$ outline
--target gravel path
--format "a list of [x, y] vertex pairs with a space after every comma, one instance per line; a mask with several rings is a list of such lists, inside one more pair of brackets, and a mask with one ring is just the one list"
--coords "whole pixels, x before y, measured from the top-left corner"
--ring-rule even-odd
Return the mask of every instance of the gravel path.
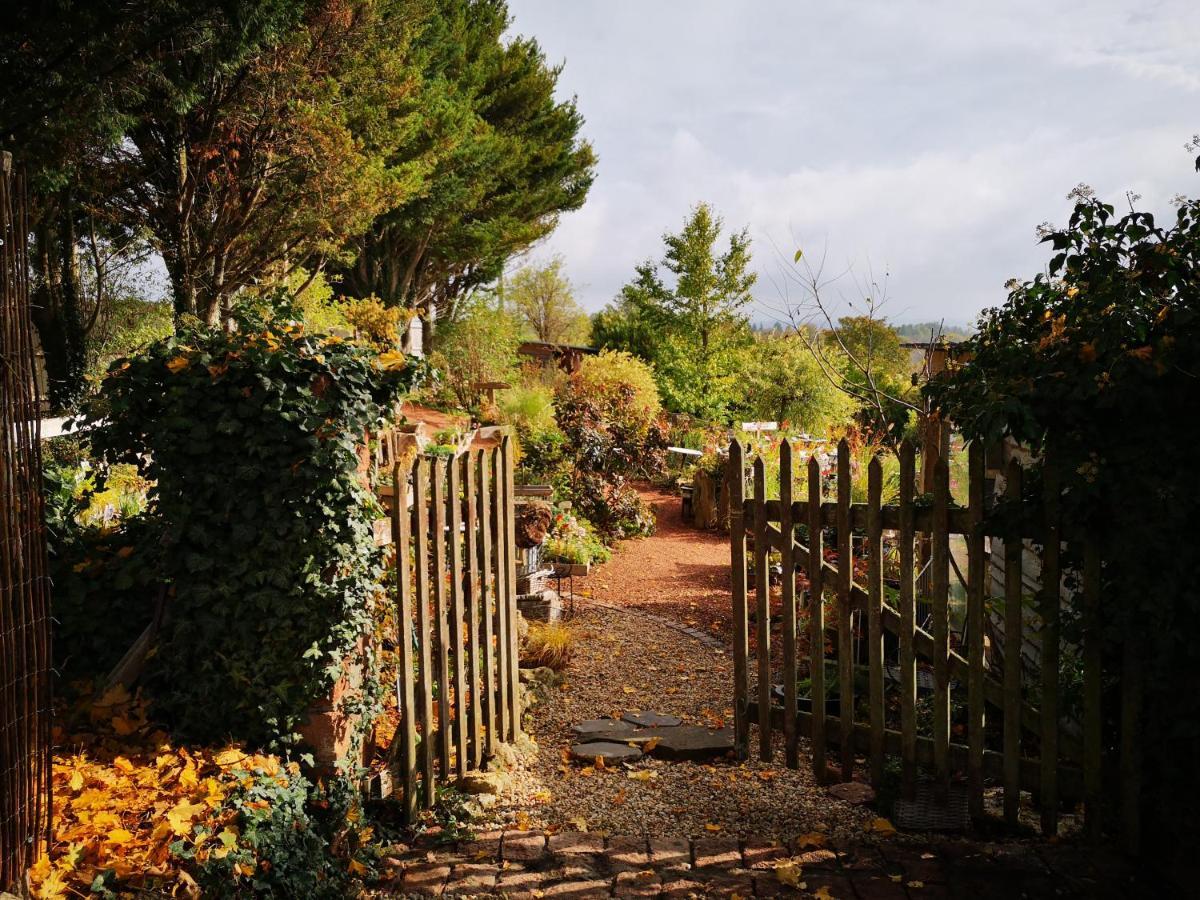
[[[725, 538], [685, 527], [679, 518], [677, 497], [647, 491], [660, 517], [656, 535], [621, 545], [610, 562], [577, 584], [576, 653], [560, 687], [544, 692], [527, 725], [539, 749], [495, 812], [497, 825], [519, 823], [528, 827], [599, 831], [616, 834], [665, 836], [734, 835], [790, 840], [805, 832], [824, 831], [832, 838], [861, 837], [872, 814], [836, 800], [814, 785], [810, 771], [785, 769], [779, 747], [774, 762], [717, 760], [710, 764], [644, 760], [629, 768], [593, 771], [563, 757], [571, 742], [570, 726], [586, 719], [648, 709], [681, 717], [685, 723], [719, 727], [732, 721], [732, 660], [725, 643], [729, 626], [729, 549]], [[683, 629], [703, 632], [704, 641]]]

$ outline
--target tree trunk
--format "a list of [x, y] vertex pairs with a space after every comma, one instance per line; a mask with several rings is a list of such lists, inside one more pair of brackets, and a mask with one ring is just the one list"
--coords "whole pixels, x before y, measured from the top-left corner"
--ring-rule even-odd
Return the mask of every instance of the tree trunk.
[[80, 303], [80, 289], [76, 262], [75, 229], [72, 200], [67, 194], [47, 206], [34, 229], [33, 256], [36, 261], [32, 290], [31, 316], [41, 344], [48, 386], [50, 408], [57, 412], [69, 410], [82, 394], [85, 384], [86, 356], [85, 331]]

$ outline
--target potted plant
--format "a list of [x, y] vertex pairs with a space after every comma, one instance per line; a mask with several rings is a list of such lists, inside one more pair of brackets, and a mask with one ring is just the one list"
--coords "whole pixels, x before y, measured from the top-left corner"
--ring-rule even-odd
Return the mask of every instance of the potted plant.
[[597, 538], [591, 526], [587, 521], [568, 512], [559, 512], [555, 517], [550, 534], [544, 547], [544, 558], [553, 565], [558, 575], [585, 576], [590, 573], [590, 567], [593, 562], [605, 562], [612, 556], [607, 547]]

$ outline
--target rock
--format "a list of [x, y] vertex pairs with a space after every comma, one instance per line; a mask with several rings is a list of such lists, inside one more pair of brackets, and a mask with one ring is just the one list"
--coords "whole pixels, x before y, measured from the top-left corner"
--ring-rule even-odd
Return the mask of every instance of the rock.
[[828, 793], [835, 798], [854, 805], [866, 805], [874, 802], [876, 795], [874, 790], [867, 784], [852, 781], [833, 785], [828, 788]]
[[493, 800], [507, 788], [510, 780], [508, 774], [500, 771], [469, 771], [458, 779], [457, 787], [465, 793], [475, 795], [493, 795]]
[[634, 762], [643, 757], [641, 751], [627, 744], [608, 741], [597, 741], [573, 745], [570, 749], [570, 756], [574, 759], [589, 762], [599, 758], [607, 765]]
[[668, 760], [680, 761], [684, 760], [697, 761], [724, 756], [734, 751], [734, 734], [731, 728], [710, 729], [699, 726], [680, 726], [657, 729], [655, 735], [660, 739], [650, 752], [653, 756]]
[[546, 665], [532, 668], [519, 668], [519, 681], [524, 684], [539, 684], [550, 687], [557, 687], [561, 682], [563, 677]]
[[682, 725], [682, 720], [678, 717], [665, 715], [650, 711], [627, 713], [622, 716], [622, 720], [637, 726], [645, 728], [654, 727], [673, 727]]
[[581, 722], [571, 727], [571, 731], [584, 741], [599, 740], [621, 741], [635, 734], [638, 729], [632, 724], [621, 720], [609, 718], [602, 718]]
[[563, 606], [560, 595], [554, 590], [548, 589], [540, 592], [518, 597], [517, 603], [519, 613], [531, 619], [548, 622], [556, 622], [562, 620]]

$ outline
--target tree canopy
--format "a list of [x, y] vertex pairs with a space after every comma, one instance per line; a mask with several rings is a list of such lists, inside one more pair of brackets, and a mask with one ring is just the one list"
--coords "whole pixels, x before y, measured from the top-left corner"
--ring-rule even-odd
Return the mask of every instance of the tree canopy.
[[574, 299], [572, 285], [563, 272], [563, 259], [557, 257], [542, 266], [526, 266], [515, 273], [504, 285], [504, 300], [521, 319], [529, 332], [540, 341], [554, 343], [581, 344], [587, 341], [590, 329], [588, 316]]

